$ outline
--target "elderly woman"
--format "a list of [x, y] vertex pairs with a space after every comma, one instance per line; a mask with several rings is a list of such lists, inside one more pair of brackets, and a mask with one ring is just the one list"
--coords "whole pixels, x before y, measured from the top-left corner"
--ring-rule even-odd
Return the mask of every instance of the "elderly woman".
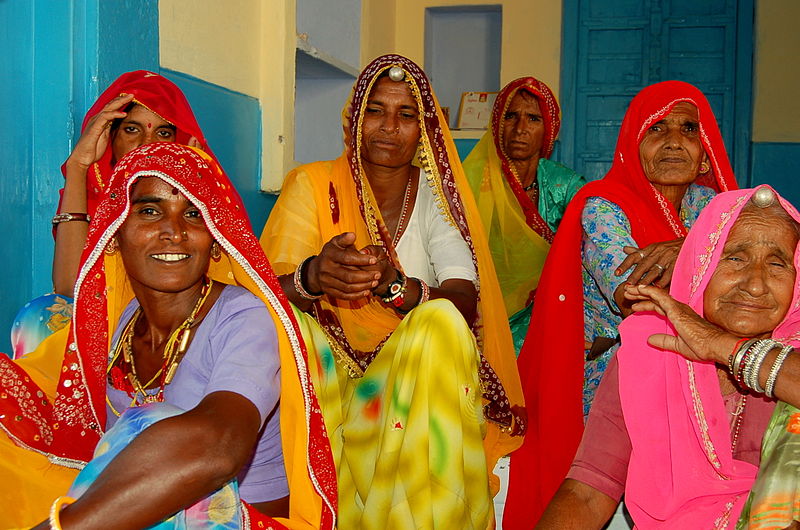
[[339, 483], [340, 528], [485, 528], [493, 518], [489, 473], [498, 457], [518, 447], [524, 424], [521, 396], [510, 334], [483, 232], [470, 195], [461, 193], [466, 185], [451, 138], [426, 76], [416, 64], [399, 55], [377, 57], [359, 76], [343, 113], [346, 149], [339, 159], [302, 166], [289, 174], [260, 239], [290, 300], [301, 310], [297, 314], [317, 370], [311, 370], [335, 456]]
[[52, 332], [66, 325], [72, 313], [71, 299], [82, 251], [85, 245], [89, 222], [107, 185], [114, 166], [125, 154], [138, 146], [155, 142], [175, 142], [200, 148], [211, 154], [200, 128], [184, 95], [176, 85], [164, 77], [152, 72], [139, 70], [123, 74], [101, 94], [86, 114], [81, 128], [82, 134], [69, 157], [62, 167], [65, 182], [57, 212], [53, 219], [55, 241], [53, 271], [54, 294], [41, 297], [29, 303], [16, 319], [12, 332], [12, 340], [15, 358], [31, 351]]
[[[621, 325], [622, 347], [601, 386], [578, 453], [569, 474], [539, 523], [541, 528], [600, 528], [613, 513], [621, 493], [638, 528], [732, 528], [742, 513], [738, 528], [787, 528], [799, 519], [796, 454], [781, 461], [781, 446], [798, 432], [789, 418], [800, 403], [800, 357], [797, 353], [800, 315], [796, 301], [800, 292], [797, 274], [800, 215], [788, 202], [778, 199], [770, 187], [721, 194], [708, 205], [693, 228], [677, 261], [669, 294], [656, 286], [627, 286], [625, 296], [638, 302], [633, 307], [639, 312]], [[761, 454], [762, 441], [776, 398], [782, 400], [771, 422]], [[780, 492], [769, 506], [762, 501], [771, 489]], [[774, 487], [787, 479], [787, 490]]]
[[558, 225], [570, 200], [585, 182], [583, 178], [570, 169], [550, 160], [560, 126], [560, 109], [553, 93], [546, 84], [531, 77], [523, 77], [510, 82], [500, 91], [494, 105], [489, 128], [464, 162], [464, 168], [487, 234], [494, 264], [510, 321], [515, 348], [519, 352], [527, 332], [531, 313], [531, 304], [548, 251]]
[[[622, 295], [625, 282], [667, 284], [682, 238], [714, 193], [737, 187], [713, 113], [701, 91], [686, 83], [671, 81], [646, 87], [632, 101], [622, 123], [612, 168], [604, 179], [585, 185], [570, 204], [561, 223], [538, 287], [531, 325], [520, 358], [520, 370], [533, 428], [522, 449], [512, 455], [510, 488], [504, 523], [508, 528], [524, 527], [537, 519], [563, 479], [574, 456], [594, 392], [612, 354], [619, 324], [630, 310]], [[626, 278], [625, 269], [636, 263], [635, 270]]]
[[[277, 523], [259, 513], [287, 517], [285, 525], [333, 528], [335, 497], [332, 457], [309, 378], [304, 351], [290, 308], [243, 212], [236, 208], [237, 194], [216, 162], [202, 151], [168, 142], [138, 148], [120, 160], [107, 183], [90, 228], [76, 284], [75, 314], [69, 327], [55, 333], [30, 355], [16, 362], [0, 356], [0, 424], [7, 435], [0, 438], [1, 527], [29, 527], [50, 515], [49, 528], [144, 528], [170, 517], [166, 527], [205, 523], [235, 528]], [[84, 468], [67, 494], [79, 468]]]

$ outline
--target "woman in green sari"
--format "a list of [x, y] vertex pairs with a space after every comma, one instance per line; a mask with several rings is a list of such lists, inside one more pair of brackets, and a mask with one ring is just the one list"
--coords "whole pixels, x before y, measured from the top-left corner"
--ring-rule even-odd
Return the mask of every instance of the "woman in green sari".
[[517, 354], [522, 346], [530, 320], [533, 297], [546, 256], [560, 220], [568, 203], [586, 180], [570, 169], [548, 159], [552, 152], [560, 126], [560, 111], [557, 101], [548, 86], [532, 77], [513, 80], [500, 91], [494, 105], [489, 129], [467, 158], [463, 165], [488, 236], [491, 252], [508, 314]]

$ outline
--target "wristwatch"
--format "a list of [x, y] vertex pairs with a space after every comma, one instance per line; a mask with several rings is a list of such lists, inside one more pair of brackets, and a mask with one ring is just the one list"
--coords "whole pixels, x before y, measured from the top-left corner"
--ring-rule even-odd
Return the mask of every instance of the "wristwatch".
[[389, 284], [387, 291], [381, 298], [384, 303], [392, 305], [397, 308], [403, 306], [405, 302], [405, 294], [407, 290], [407, 285], [406, 287], [407, 280], [406, 276], [398, 270], [396, 270], [397, 278]]

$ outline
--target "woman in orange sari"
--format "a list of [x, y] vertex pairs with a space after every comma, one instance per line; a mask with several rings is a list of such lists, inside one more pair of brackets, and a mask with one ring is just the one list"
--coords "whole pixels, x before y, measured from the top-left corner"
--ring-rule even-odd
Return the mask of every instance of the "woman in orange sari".
[[293, 304], [309, 348], [315, 387], [331, 439], [338, 472], [341, 528], [485, 528], [492, 523], [492, 494], [497, 492], [497, 478], [488, 476], [498, 458], [520, 445], [524, 414], [507, 318], [481, 225], [453, 144], [427, 78], [417, 65], [398, 54], [378, 57], [360, 74], [344, 112], [345, 150], [339, 159], [302, 166], [289, 174], [260, 240]]
[[[160, 143], [138, 148], [119, 161], [95, 211], [76, 284], [75, 313], [69, 326], [47, 338], [36, 351], [15, 362], [0, 355], [0, 474], [0, 527], [28, 527], [50, 516], [51, 528], [148, 527], [168, 517], [160, 528], [193, 528], [190, 523], [225, 524], [225, 528], [335, 527], [335, 479], [330, 449], [306, 365], [306, 355], [293, 314], [238, 202], [237, 194], [217, 163], [205, 152], [172, 143]], [[282, 519], [276, 521], [237, 501], [237, 488], [242, 497]], [[80, 468], [82, 474], [64, 498]], [[240, 488], [228, 481], [238, 475]], [[133, 430], [141, 432], [119, 444]], [[286, 483], [291, 497], [285, 505]], [[170, 405], [171, 413], [157, 412]]]

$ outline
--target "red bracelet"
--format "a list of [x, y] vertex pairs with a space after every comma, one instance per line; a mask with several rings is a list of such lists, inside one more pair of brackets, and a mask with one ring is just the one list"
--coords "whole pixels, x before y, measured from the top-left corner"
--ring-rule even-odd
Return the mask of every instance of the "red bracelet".
[[733, 363], [735, 355], [742, 344], [750, 339], [749, 337], [745, 337], [736, 342], [736, 343], [728, 357], [728, 362], [729, 371], [732, 375], [734, 371]]

